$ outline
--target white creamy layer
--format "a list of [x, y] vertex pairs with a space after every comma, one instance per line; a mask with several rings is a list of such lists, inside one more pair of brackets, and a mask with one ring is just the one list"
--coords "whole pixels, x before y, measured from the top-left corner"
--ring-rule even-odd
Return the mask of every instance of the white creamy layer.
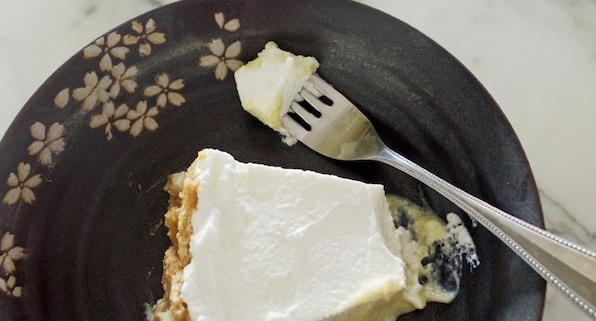
[[233, 320], [237, 321], [274, 320], [312, 321], [321, 320], [347, 310], [358, 311], [359, 305], [379, 301], [393, 300], [399, 296], [406, 286], [404, 263], [397, 255], [401, 250], [392, 218], [382, 186], [301, 170], [291, 170], [262, 165], [237, 162], [228, 154], [215, 150], [204, 150], [199, 154], [197, 170], [199, 179], [198, 206], [192, 218], [193, 233], [190, 248], [193, 259], [184, 269], [184, 282], [182, 294], [193, 320]]
[[288, 134], [282, 127], [281, 119], [288, 111], [293, 100], [301, 89], [306, 80], [318, 69], [319, 63], [315, 58], [296, 55], [278, 48], [277, 44], [273, 42], [268, 42], [263, 50], [259, 53], [257, 58], [238, 69], [234, 74], [240, 100], [243, 108], [248, 112], [273, 129], [284, 135]]

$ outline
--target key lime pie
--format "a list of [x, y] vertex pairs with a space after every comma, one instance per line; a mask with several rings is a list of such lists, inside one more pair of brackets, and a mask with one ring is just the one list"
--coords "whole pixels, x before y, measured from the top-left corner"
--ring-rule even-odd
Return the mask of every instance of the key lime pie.
[[[383, 186], [299, 169], [290, 169], [237, 161], [228, 153], [213, 149], [199, 151], [198, 156], [185, 172], [171, 175], [165, 188], [170, 194], [169, 209], [164, 218], [172, 244], [165, 254], [163, 281], [165, 296], [158, 301], [150, 318], [163, 321], [179, 320], [208, 321], [265, 321], [288, 320], [295, 321], [394, 320], [400, 315], [426, 306], [429, 301], [449, 303], [457, 294], [463, 256], [474, 266], [477, 262], [473, 242], [458, 216], [450, 213], [444, 222], [431, 212], [399, 197], [386, 195]], [[282, 130], [276, 120], [286, 107], [284, 101], [293, 98], [306, 78], [316, 70], [317, 61], [282, 51], [270, 42], [258, 59], [237, 71], [238, 88], [244, 108], [276, 130]], [[273, 91], [260, 96], [252, 91], [269, 88]], [[283, 70], [282, 75], [274, 74], [275, 70]], [[265, 106], [265, 110], [255, 111], [259, 106]]]
[[[428, 301], [449, 302], [456, 296], [457, 288], [445, 288], [444, 284], [457, 284], [461, 265], [453, 265], [451, 279], [443, 281], [445, 268], [440, 272], [435, 263], [441, 260], [450, 265], [466, 253], [473, 258], [473, 242], [456, 214], [447, 215], [447, 225], [431, 213], [399, 198], [386, 196], [382, 186], [309, 171], [238, 162], [230, 155], [219, 150], [204, 149], [186, 172], [171, 175], [165, 189], [171, 194], [169, 209], [164, 219], [173, 245], [165, 253], [163, 279], [165, 295], [156, 305], [155, 320], [301, 320], [306, 321], [329, 320], [395, 320], [398, 315], [423, 308]], [[406, 226], [394, 227], [398, 221], [409, 221]], [[420, 235], [416, 241], [412, 234]], [[445, 259], [453, 256], [453, 262]]]

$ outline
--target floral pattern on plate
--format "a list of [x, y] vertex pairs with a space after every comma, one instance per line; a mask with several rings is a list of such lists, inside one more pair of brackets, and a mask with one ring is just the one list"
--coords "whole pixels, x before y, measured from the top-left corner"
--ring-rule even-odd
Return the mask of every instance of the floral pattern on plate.
[[[242, 41], [235, 41], [228, 45], [227, 46], [221, 38], [214, 39], [208, 44], [211, 54], [200, 57], [199, 65], [208, 68], [215, 68], [215, 76], [219, 81], [226, 79], [229, 71], [234, 72], [244, 64], [242, 61], [237, 59], [241, 52], [242, 48]], [[215, 21], [220, 28], [231, 32], [237, 31], [240, 27], [240, 21], [237, 19], [233, 19], [226, 22], [224, 13], [219, 12], [215, 14]]]
[[[127, 56], [131, 51], [130, 47], [138, 44], [138, 55], [142, 58], [150, 56], [154, 50], [153, 46], [163, 45], [168, 41], [165, 34], [157, 31], [159, 26], [152, 18], [143, 24], [136, 20], [131, 23], [131, 33], [123, 36], [117, 31], [113, 31], [106, 36], [102, 36], [93, 43], [83, 49], [83, 55], [85, 59], [98, 59], [99, 70], [88, 71], [83, 78], [83, 86], [72, 90], [66, 88], [59, 92], [54, 100], [56, 108], [64, 108], [72, 102], [70, 98], [76, 103], [80, 103], [81, 110], [88, 113], [96, 112], [90, 119], [89, 127], [93, 129], [103, 126], [106, 139], [111, 141], [114, 137], [114, 128], [118, 132], [127, 132], [134, 137], [138, 136], [144, 129], [151, 131], [158, 129], [158, 124], [154, 118], [157, 114], [157, 110], [153, 107], [164, 107], [170, 103], [176, 106], [180, 106], [186, 101], [179, 92], [165, 93], [169, 90], [179, 90], [184, 88], [184, 79], [179, 79], [170, 85], [168, 76], [164, 73], [155, 76], [157, 86], [166, 85], [156, 92], [156, 84], [145, 84], [144, 90], [137, 90], [140, 85], [137, 80], [137, 75], [142, 71], [136, 66], [127, 66]], [[134, 106], [130, 106], [124, 101], [127, 96], [138, 97]], [[157, 93], [162, 93], [172, 99], [165, 99]], [[151, 96], [156, 98], [150, 101]], [[95, 111], [101, 109], [100, 113]]]
[[[57, 111], [67, 111], [75, 113], [89, 114], [88, 130], [100, 130], [109, 143], [123, 133], [135, 138], [148, 131], [159, 130], [159, 116], [166, 109], [172, 107], [183, 107], [187, 102], [184, 91], [186, 87], [185, 80], [165, 71], [157, 72], [151, 82], [142, 83], [138, 76], [145, 71], [133, 63], [129, 63], [129, 57], [135, 53], [139, 60], [149, 57], [167, 44], [168, 35], [160, 31], [158, 22], [150, 17], [147, 21], [134, 20], [127, 31], [116, 30], [100, 37], [83, 49], [81, 55], [85, 61], [96, 62], [95, 67], [82, 74], [80, 85], [74, 88], [67, 87], [56, 93], [50, 105]], [[68, 149], [69, 134], [68, 123], [59, 121], [48, 123], [34, 120], [28, 129], [28, 134], [32, 140], [27, 149], [27, 154], [34, 159], [18, 162], [14, 171], [8, 173], [6, 180], [7, 189], [2, 199], [2, 204], [12, 210], [13, 222], [22, 205], [31, 205], [37, 200], [37, 191], [43, 184], [51, 183], [51, 170], [60, 154]], [[2, 236], [0, 246], [0, 295], [16, 298], [22, 297], [26, 290], [22, 284], [18, 272], [27, 255], [26, 247], [17, 245], [17, 237], [9, 227], [0, 231]], [[200, 57], [199, 67], [215, 68], [215, 80], [224, 81], [229, 73], [236, 70], [244, 63], [237, 58], [241, 51], [242, 43], [238, 40], [226, 46], [219, 37], [211, 41], [208, 46], [210, 53]], [[224, 12], [216, 12], [214, 16], [215, 23], [223, 32], [236, 32], [240, 27], [240, 19], [226, 20]], [[34, 172], [44, 167], [48, 173]]]
[[17, 270], [17, 263], [26, 256], [24, 247], [15, 246], [14, 241], [14, 235], [9, 232], [6, 232], [0, 241], [0, 292], [8, 296], [17, 297], [21, 297], [23, 291], [22, 286], [17, 285], [17, 280], [15, 273]]

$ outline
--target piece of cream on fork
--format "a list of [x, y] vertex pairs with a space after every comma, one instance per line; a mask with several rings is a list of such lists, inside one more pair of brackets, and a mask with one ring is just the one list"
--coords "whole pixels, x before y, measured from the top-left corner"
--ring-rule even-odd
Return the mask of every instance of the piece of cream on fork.
[[294, 99], [310, 76], [316, 72], [320, 64], [315, 58], [298, 55], [282, 50], [273, 42], [268, 42], [255, 60], [249, 62], [238, 69], [234, 74], [236, 84], [242, 107], [265, 124], [280, 133], [289, 146], [297, 141], [283, 128], [281, 119], [288, 111]]

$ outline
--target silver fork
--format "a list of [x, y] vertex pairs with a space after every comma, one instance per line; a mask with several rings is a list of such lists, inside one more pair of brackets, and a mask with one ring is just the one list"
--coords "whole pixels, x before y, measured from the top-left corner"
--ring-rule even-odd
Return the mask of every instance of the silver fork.
[[[544, 278], [590, 316], [596, 320], [596, 253], [521, 220], [456, 187], [387, 147], [381, 140], [370, 121], [344, 96], [316, 74], [307, 81], [296, 100], [304, 100], [321, 115], [316, 115], [302, 106], [295, 100], [290, 108], [302, 121], [297, 121], [288, 114], [282, 118], [283, 127], [305, 145], [317, 152], [331, 158], [344, 161], [367, 160], [378, 161], [394, 167], [406, 173], [427, 185], [448, 199], [493, 233], [512, 249]], [[326, 97], [332, 102], [324, 101], [322, 96]]]

